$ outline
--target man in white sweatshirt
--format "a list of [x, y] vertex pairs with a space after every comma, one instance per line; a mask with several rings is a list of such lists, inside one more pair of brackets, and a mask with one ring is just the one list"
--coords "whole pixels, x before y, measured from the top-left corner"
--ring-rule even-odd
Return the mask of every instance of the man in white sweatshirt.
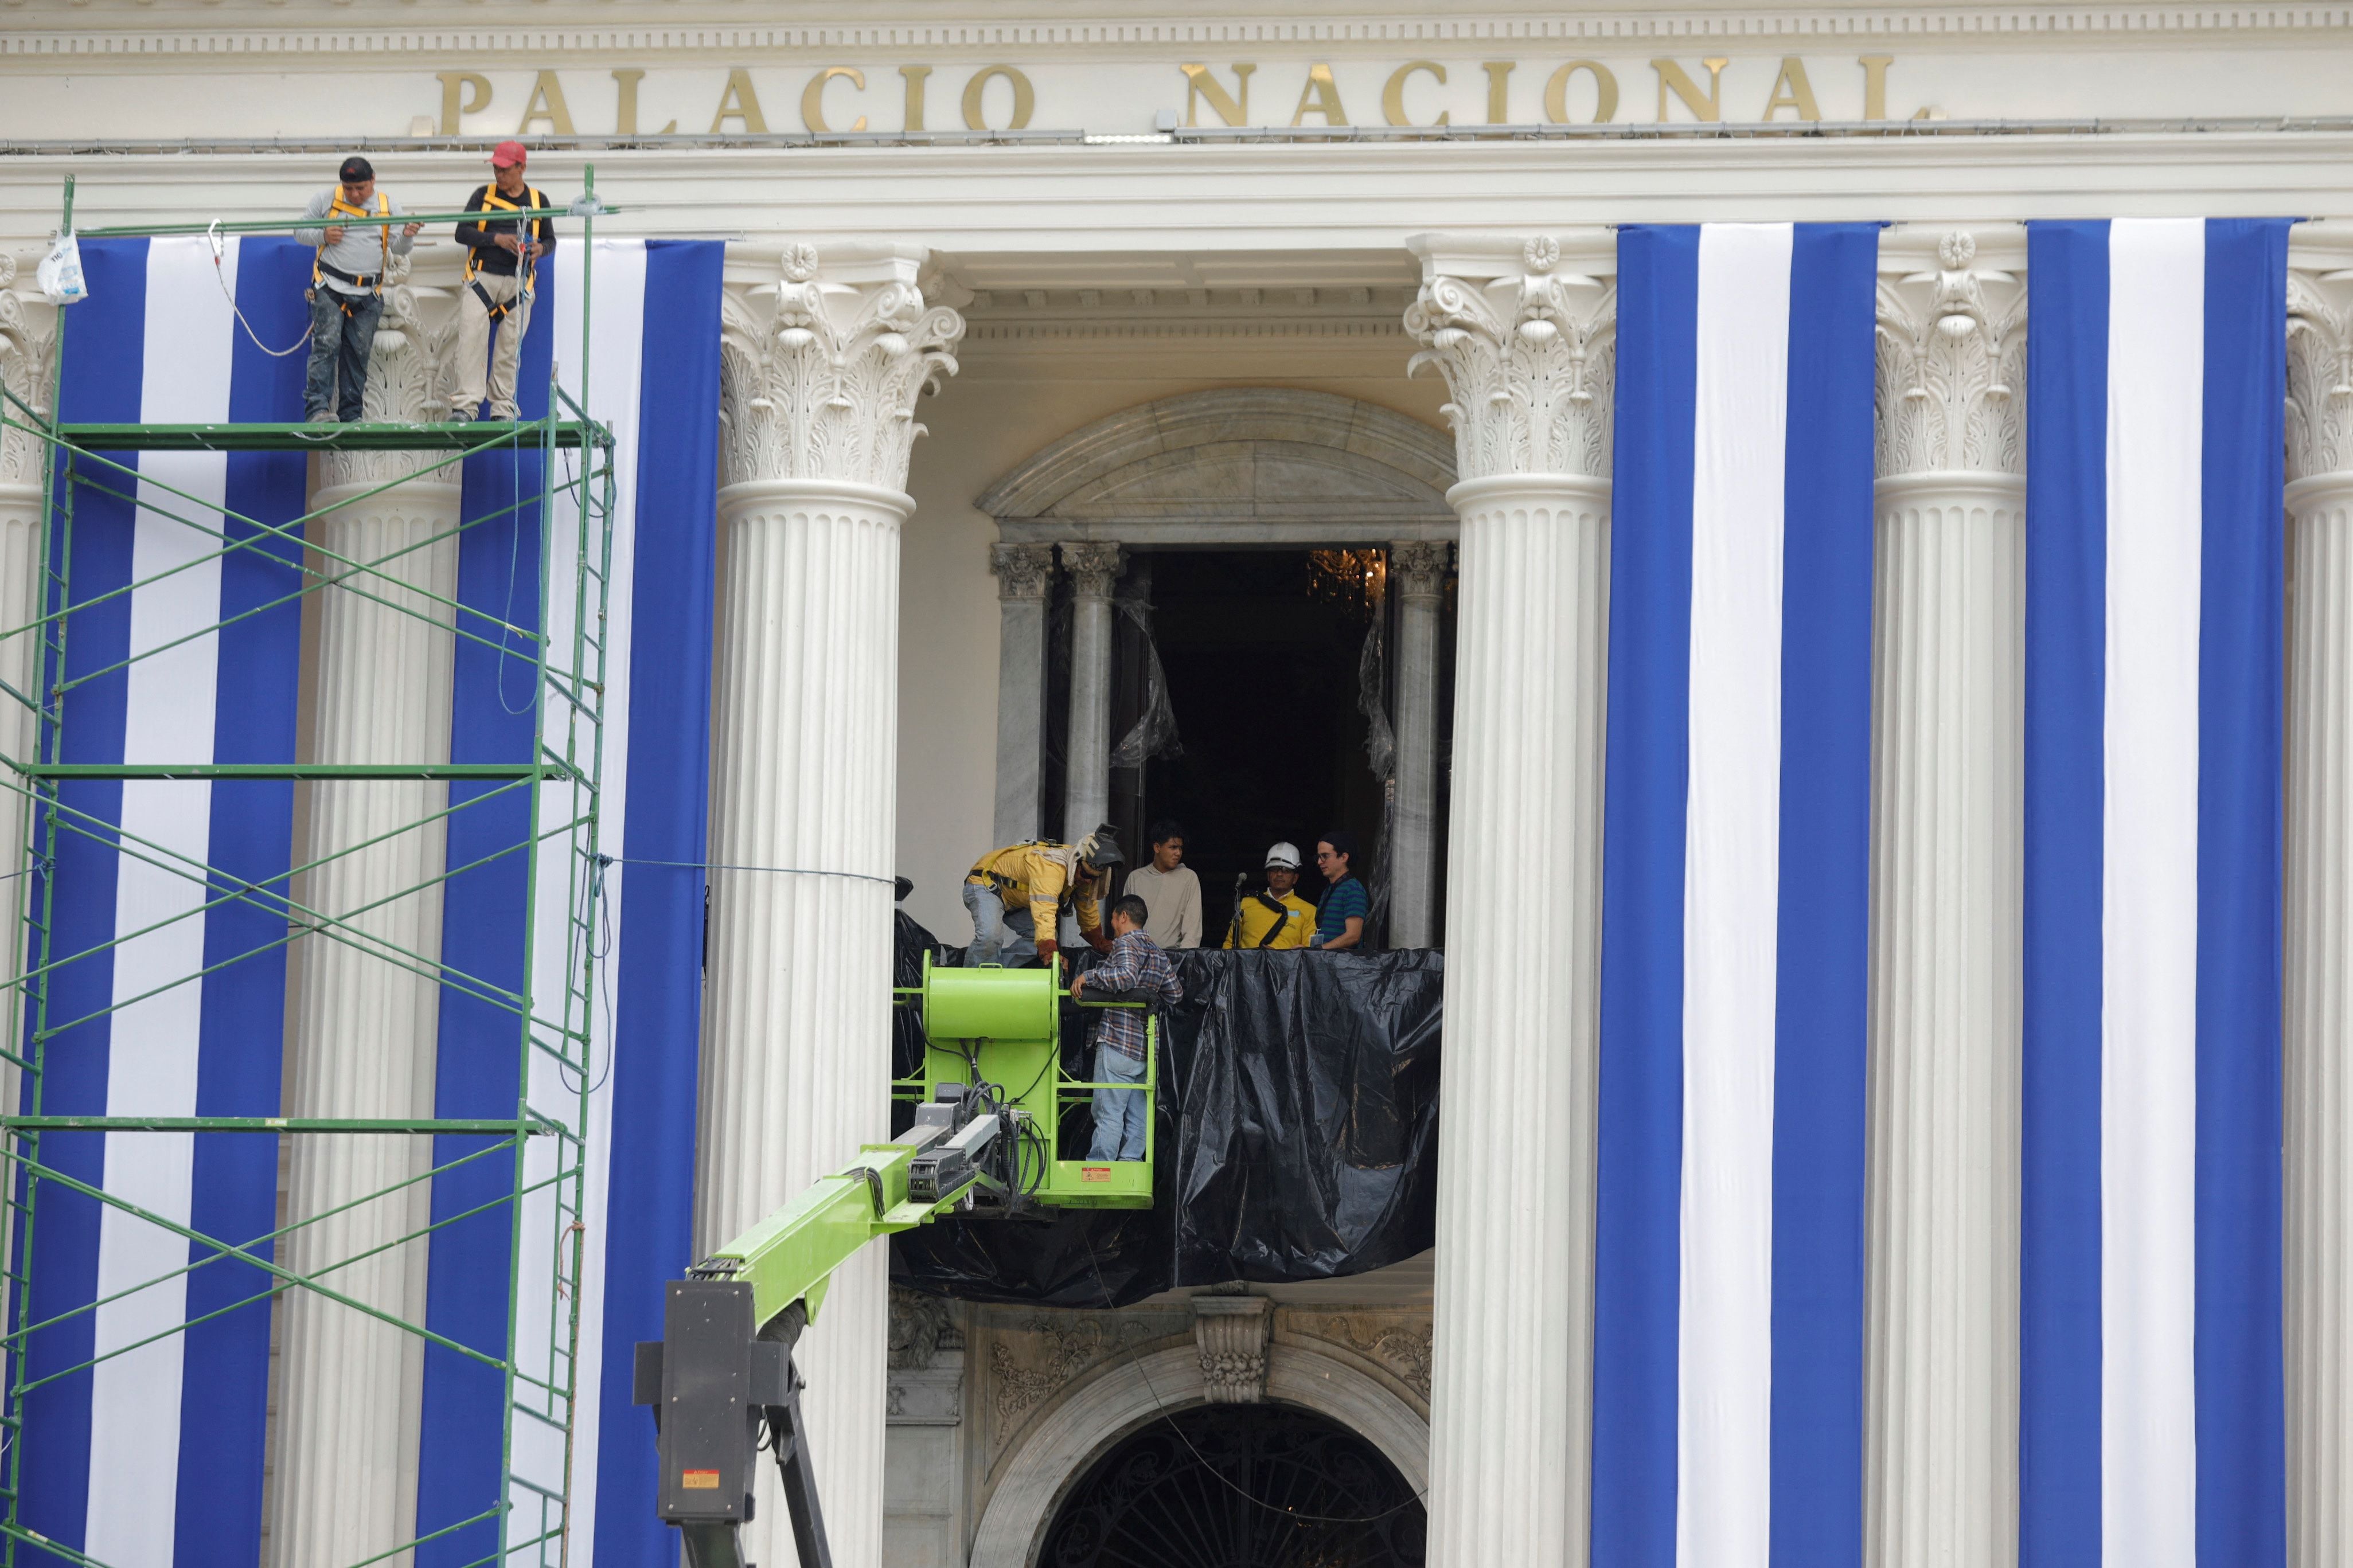
[[1185, 846], [1182, 826], [1166, 818], [1151, 826], [1152, 860], [1129, 873], [1124, 891], [1143, 899], [1150, 913], [1143, 930], [1157, 946], [1169, 951], [1199, 947], [1202, 926], [1202, 899], [1197, 874], [1182, 863]]
[[338, 221], [397, 216], [402, 209], [376, 187], [375, 172], [365, 157], [346, 157], [339, 170], [337, 185], [311, 198], [296, 234], [319, 247], [311, 286], [311, 344], [305, 385], [306, 418], [312, 422], [353, 422], [361, 417], [373, 342], [382, 311], [384, 280], [394, 256], [408, 256], [421, 225]]

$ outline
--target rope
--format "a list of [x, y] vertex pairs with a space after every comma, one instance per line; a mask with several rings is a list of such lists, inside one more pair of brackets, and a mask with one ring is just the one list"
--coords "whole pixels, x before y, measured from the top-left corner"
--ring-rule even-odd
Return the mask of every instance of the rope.
[[301, 338], [292, 346], [284, 350], [273, 349], [263, 342], [240, 309], [226, 280], [224, 266], [225, 242], [218, 231], [221, 220], [215, 219], [207, 229], [206, 237], [212, 252], [216, 279], [237, 321], [257, 348], [270, 357], [287, 357], [304, 349], [312, 334], [307, 325]]

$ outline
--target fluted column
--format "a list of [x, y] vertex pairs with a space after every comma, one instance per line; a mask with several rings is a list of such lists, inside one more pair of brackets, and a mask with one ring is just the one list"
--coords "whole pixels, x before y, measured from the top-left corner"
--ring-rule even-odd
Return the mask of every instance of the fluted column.
[[1437, 854], [1439, 626], [1449, 548], [1440, 542], [1409, 542], [1391, 545], [1387, 581], [1397, 604], [1394, 819], [1390, 833], [1390, 889], [1389, 944], [1398, 949], [1437, 945]]
[[1054, 547], [1050, 544], [998, 544], [991, 548], [990, 566], [1000, 585], [1000, 658], [994, 846], [1011, 845], [1040, 835], [1041, 784], [1046, 655], [1046, 609], [1054, 567]]
[[1514, 885], [1541, 889], [1548, 914], [1543, 962], [1530, 963], [1524, 906], [1512, 899], [1474, 896], [1451, 904], [1447, 998], [1450, 1052], [1441, 1116], [1433, 1363], [1430, 1561], [1434, 1568], [1566, 1568], [1587, 1562], [1600, 846], [1614, 294], [1593, 275], [1611, 268], [1606, 239], [1579, 270], [1553, 241], [1419, 236], [1424, 281], [1405, 321], [1448, 386], [1461, 479], [1448, 494], [1461, 517], [1451, 864], [1480, 866], [1509, 845]]
[[2291, 272], [2289, 299], [2287, 771], [2284, 1119], [2284, 1308], [2290, 1564], [2295, 1568], [2331, 1568], [2353, 1560], [2353, 289], [2338, 276]]
[[[343, 937], [310, 933], [296, 944], [300, 993], [290, 1116], [423, 1118], [433, 1114], [438, 986], [399, 954], [439, 952], [445, 842], [446, 783], [338, 780], [311, 784], [300, 900], [323, 916], [345, 919]], [[453, 469], [367, 494], [428, 464], [421, 453], [322, 454], [312, 501], [322, 571], [350, 573], [342, 584], [319, 591], [312, 760], [323, 763], [448, 761], [455, 643], [447, 602], [456, 595], [460, 488]], [[304, 1291], [287, 1295], [270, 1543], [278, 1568], [364, 1560], [414, 1536], [423, 1350], [416, 1336]], [[430, 1184], [421, 1183], [395, 1196], [363, 1204], [294, 1232], [287, 1264], [299, 1274], [372, 1253], [332, 1275], [336, 1289], [414, 1324], [424, 1320], [426, 1247], [421, 1241], [377, 1252], [429, 1221]], [[289, 1222], [326, 1214], [428, 1169], [429, 1138], [338, 1136], [295, 1139], [290, 1174]], [[393, 288], [372, 354], [364, 418], [408, 422], [429, 416], [435, 367], [410, 289]], [[343, 563], [385, 563], [364, 573]]]
[[[714, 875], [702, 1075], [697, 1226], [699, 1246], [716, 1247], [888, 1133], [900, 531], [914, 503], [904, 492], [918, 395], [953, 370], [964, 323], [954, 309], [926, 302], [916, 274], [924, 253], [912, 247], [795, 247], [786, 251], [771, 308], [730, 292], [723, 358], [728, 471], [719, 503], [727, 545], [712, 858], [720, 864], [796, 868], [811, 874], [722, 873]], [[820, 1318], [797, 1352], [833, 1558], [839, 1568], [881, 1568], [888, 1309], [886, 1250], [877, 1246], [837, 1270]], [[772, 1568], [795, 1561], [773, 1468], [764, 1466], [746, 1557]]]
[[1073, 585], [1064, 829], [1066, 842], [1076, 843], [1104, 822], [1109, 806], [1111, 694], [1113, 677], [1113, 593], [1124, 561], [1122, 547], [1112, 542], [1062, 545], [1062, 563]]
[[1881, 284], [1875, 621], [1866, 1536], [1870, 1568], [1996, 1568], [2016, 1562], [2022, 744], [2024, 289], [2006, 274], [1974, 270], [1975, 240], [1956, 233], [1941, 239], [1936, 268]]
[[[20, 427], [26, 411], [8, 404], [7, 418], [21, 424], [0, 436], [0, 680], [25, 700], [0, 694], [0, 755], [31, 762], [37, 725], [26, 701], [34, 700], [39, 638], [27, 628], [38, 612], [38, 579], [47, 444]], [[24, 302], [9, 289], [17, 268], [13, 256], [0, 250], [0, 385], [35, 409], [45, 409], [50, 390], [52, 338], [29, 321]], [[16, 981], [24, 949], [16, 918], [31, 879], [15, 875], [23, 866], [28, 814], [22, 779], [9, 773], [0, 797], [0, 927], [11, 934], [0, 947], [0, 984]], [[0, 1047], [17, 1050], [23, 1005], [12, 989], [0, 1007]], [[16, 1070], [0, 1062], [0, 1111], [16, 1109]]]

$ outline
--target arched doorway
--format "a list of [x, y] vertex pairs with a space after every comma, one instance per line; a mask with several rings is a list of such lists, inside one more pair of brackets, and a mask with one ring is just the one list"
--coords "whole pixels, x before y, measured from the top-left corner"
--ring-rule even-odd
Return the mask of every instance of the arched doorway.
[[1276, 1404], [1197, 1405], [1147, 1423], [1102, 1454], [1070, 1489], [1045, 1534], [1036, 1568], [1419, 1568], [1424, 1561], [1427, 1514], [1409, 1483], [1370, 1442], [1314, 1411]]

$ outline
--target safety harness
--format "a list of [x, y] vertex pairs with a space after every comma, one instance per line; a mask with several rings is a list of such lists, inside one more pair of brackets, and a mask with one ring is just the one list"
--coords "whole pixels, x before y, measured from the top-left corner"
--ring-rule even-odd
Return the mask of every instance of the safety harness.
[[[501, 321], [509, 313], [514, 301], [496, 302], [477, 278], [480, 269], [480, 250], [469, 245], [462, 279], [482, 304], [491, 322]], [[519, 212], [544, 208], [547, 204], [537, 188], [525, 185], [525, 203], [505, 199], [494, 184], [484, 186], [481, 196], [481, 211]], [[518, 258], [519, 289], [517, 300], [528, 300], [533, 293], [533, 269], [522, 266]], [[524, 224], [526, 244], [535, 233], [535, 220]], [[490, 225], [477, 223], [487, 234]]]
[[[314, 260], [312, 286], [313, 298], [328, 276], [381, 297], [385, 271], [388, 269], [390, 224], [378, 225], [383, 262], [374, 276], [352, 274], [323, 261], [323, 242]], [[380, 191], [375, 195], [376, 209], [375, 213], [345, 201], [339, 186], [332, 196], [326, 217], [389, 217], [389, 195]], [[339, 289], [330, 289], [347, 319], [354, 314], [354, 296]]]

